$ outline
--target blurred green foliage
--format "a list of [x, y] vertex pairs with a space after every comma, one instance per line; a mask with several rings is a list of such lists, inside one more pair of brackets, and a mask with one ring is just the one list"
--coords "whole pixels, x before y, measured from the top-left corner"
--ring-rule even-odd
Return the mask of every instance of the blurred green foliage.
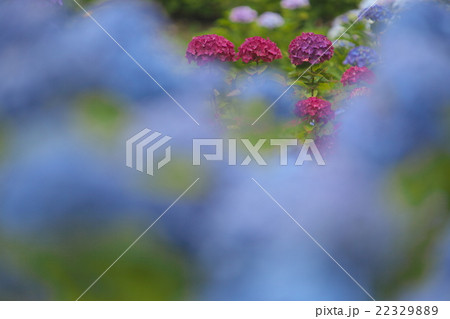
[[[242, 93], [255, 82], [261, 80], [260, 74], [264, 73], [267, 67], [274, 75], [274, 81], [279, 83], [283, 88], [293, 84], [292, 90], [298, 100], [306, 99], [311, 96], [316, 96], [331, 101], [334, 110], [339, 109], [342, 101], [348, 97], [340, 81], [342, 74], [350, 66], [342, 64], [350, 48], [335, 46], [333, 59], [311, 68], [308, 62], [296, 67], [292, 65], [289, 57], [288, 48], [291, 41], [303, 32], [312, 32], [318, 34], [327, 35], [328, 27], [324, 24], [318, 24], [310, 7], [306, 7], [295, 10], [282, 10], [281, 13], [285, 21], [284, 25], [273, 29], [263, 27], [254, 22], [245, 24], [232, 22], [226, 18], [219, 19], [212, 28], [205, 30], [200, 34], [217, 34], [225, 37], [235, 44], [236, 50], [248, 37], [259, 36], [269, 39], [276, 43], [282, 52], [283, 58], [268, 64], [255, 65], [254, 63], [246, 64], [241, 61], [234, 62], [228, 65], [230, 69], [224, 88], [217, 88], [216, 93], [220, 108], [219, 113], [227, 128], [232, 130], [234, 134], [238, 132], [242, 123], [251, 123], [274, 101], [262, 100], [248, 102], [242, 99]], [[269, 111], [258, 125], [264, 128], [264, 134], [273, 134], [270, 136], [295, 136], [300, 139], [320, 137], [333, 134], [334, 129], [332, 124], [311, 126], [310, 122], [298, 123], [280, 123], [270, 118]], [[371, 45], [371, 36], [367, 31], [366, 25], [362, 22], [358, 22], [353, 25], [355, 32], [348, 36], [347, 43], [358, 45]], [[246, 136], [252, 136], [251, 132], [244, 130], [242, 134]], [[352, 21], [347, 23], [342, 26], [349, 26]], [[296, 107], [292, 104], [292, 111]], [[241, 110], [247, 110], [247, 114]]]
[[282, 15], [285, 20], [285, 24], [282, 26], [277, 28], [271, 29], [259, 26], [256, 22], [246, 24], [230, 22], [227, 18], [219, 19], [213, 27], [202, 33], [212, 33], [224, 36], [234, 43], [237, 49], [247, 37], [259, 36], [265, 38], [269, 38], [276, 43], [282, 52], [284, 59], [278, 61], [274, 61], [271, 65], [279, 66], [281, 62], [284, 66], [290, 65], [288, 58], [288, 46], [291, 41], [302, 32], [312, 32], [326, 34], [328, 28], [325, 26], [316, 26], [310, 10], [305, 8], [306, 9], [294, 10], [283, 10]]
[[[147, 226], [123, 225], [110, 226], [100, 230], [92, 229], [87, 231], [78, 225], [71, 224], [65, 228], [61, 228], [57, 242], [38, 242], [31, 238], [11, 239], [1, 233], [0, 242], [10, 266], [45, 288], [46, 298], [56, 300], [74, 300], [112, 263]], [[216, 21], [213, 27], [201, 33], [214, 33], [227, 37], [238, 47], [247, 37], [256, 36], [268, 37], [281, 48], [284, 58], [271, 64], [281, 71], [277, 78], [285, 86], [298, 77], [289, 61], [287, 50], [290, 41], [302, 32], [311, 32], [327, 34], [329, 21], [336, 16], [356, 7], [360, 0], [310, 0], [312, 7], [295, 10], [282, 10], [279, 0], [154, 0], [162, 5], [173, 18], [187, 21], [186, 28], [180, 31], [188, 33], [190, 27]], [[450, 203], [450, 159], [448, 155], [437, 150], [420, 150], [417, 156], [412, 156], [396, 168], [387, 190], [411, 216], [403, 216], [411, 240], [404, 251], [405, 262], [394, 266], [385, 277], [381, 276], [376, 284], [378, 295], [392, 299], [406, 284], [419, 280], [429, 268], [432, 250], [449, 219]], [[187, 257], [186, 253], [174, 247], [153, 233], [146, 236], [131, 249], [123, 260], [119, 260], [81, 300], [183, 300], [192, 298], [193, 294], [189, 289], [198, 278], [194, 263]], [[267, 101], [256, 99], [249, 102], [246, 108], [242, 108], [243, 103], [237, 94], [231, 95], [237, 88], [232, 86], [229, 92], [216, 90], [217, 106], [233, 136], [245, 136], [253, 141], [266, 136], [282, 137], [295, 135], [302, 139], [310, 135], [314, 128], [307, 122], [291, 124], [280, 128], [280, 123], [270, 112], [263, 117], [257, 127], [248, 126], [268, 106]], [[100, 94], [84, 95], [76, 103], [78, 107], [74, 119], [91, 139], [98, 138], [103, 141], [114, 139], [114, 134], [129, 120], [120, 107], [117, 97]], [[247, 24], [232, 23], [228, 19], [229, 9], [240, 5], [249, 5], [260, 13], [267, 11], [281, 12], [286, 21], [285, 25], [275, 29], [262, 28], [255, 23]], [[178, 193], [199, 174], [185, 165], [182, 161], [173, 161], [169, 170], [164, 171], [154, 179], [159, 189], [170, 194]], [[334, 58], [323, 64], [332, 80], [321, 88], [323, 98], [335, 99], [342, 87], [339, 81], [340, 75], [349, 67], [341, 64], [349, 49], [335, 48]], [[369, 45], [363, 22], [352, 26], [352, 33], [343, 37], [357, 45]], [[245, 64], [237, 62], [233, 71], [235, 79], [239, 76], [250, 82], [258, 76], [242, 72]], [[7, 140], [3, 123], [0, 127], [0, 159]], [[329, 123], [320, 128], [319, 136], [332, 134], [333, 126]], [[193, 189], [189, 196], [198, 196], [203, 192]], [[82, 0], [82, 5], [101, 1]], [[281, 73], [295, 72], [288, 79]], [[395, 251], [399, 251], [398, 247], [386, 247]]]
[[[266, 11], [281, 12], [280, 0], [156, 0], [166, 9], [170, 16], [176, 19], [191, 20], [196, 20], [206, 22], [212, 22], [219, 18], [223, 17], [226, 12], [237, 6], [250, 6], [260, 14]], [[329, 21], [336, 16], [347, 11], [357, 7], [359, 0], [310, 0], [312, 11], [314, 18], [324, 21]]]
[[77, 98], [74, 102], [75, 106], [74, 109], [76, 110], [73, 118], [82, 133], [91, 140], [95, 140], [101, 142], [99, 145], [105, 145], [105, 142], [113, 142], [116, 137], [117, 139], [117, 134], [124, 125], [127, 119], [127, 114], [123, 111], [123, 107], [121, 107], [125, 102], [115, 95], [110, 95], [98, 92], [83, 95]]
[[414, 154], [408, 157], [394, 169], [392, 176], [388, 181], [389, 185], [387, 189], [390, 197], [394, 199], [395, 203], [403, 207], [402, 211], [406, 211], [409, 215], [397, 216], [402, 219], [408, 235], [406, 239], [397, 243], [398, 247], [387, 247], [387, 249], [402, 251], [402, 262], [395, 265], [389, 270], [389, 275], [385, 274], [376, 283], [378, 293], [388, 299], [393, 299], [403, 289], [420, 281], [434, 265], [435, 260], [433, 259], [434, 249], [441, 238], [450, 220], [450, 168], [450, 158], [449, 154], [438, 149], [427, 148], [420, 149]]
[[[75, 300], [103, 273], [147, 226], [126, 224], [105, 227], [105, 229], [91, 229], [87, 231], [72, 224], [68, 229], [59, 228], [59, 242], [34, 241], [30, 238], [23, 238], [19, 241], [8, 241], [0, 238], [4, 252], [8, 255], [9, 265], [44, 289], [43, 298], [51, 300]], [[188, 261], [182, 252], [159, 238], [154, 232], [145, 236], [121, 259], [83, 296], [80, 300], [185, 300], [190, 298], [188, 284], [195, 276]], [[2, 299], [9, 299], [6, 295]]]
[[359, 0], [310, 0], [312, 12], [314, 17], [321, 20], [326, 21], [324, 22], [330, 21], [336, 17], [352, 9], [356, 9], [361, 1]]

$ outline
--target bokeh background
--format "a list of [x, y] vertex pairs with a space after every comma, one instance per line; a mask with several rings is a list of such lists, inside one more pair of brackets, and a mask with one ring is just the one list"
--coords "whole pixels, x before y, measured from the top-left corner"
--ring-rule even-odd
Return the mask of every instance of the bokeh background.
[[[237, 45], [250, 36], [271, 37], [286, 55], [288, 43], [303, 31], [322, 33], [334, 39], [343, 25], [371, 3], [354, 0], [314, 0], [295, 10], [283, 8], [278, 0], [244, 0], [79, 1], [104, 28], [171, 94], [201, 123], [198, 127], [72, 0], [3, 0], [0, 5], [0, 265], [0, 300], [74, 300], [197, 178], [201, 178], [136, 245], [85, 294], [81, 300], [369, 300], [368, 296], [327, 256], [302, 231], [251, 179], [259, 181], [376, 300], [450, 300], [450, 112], [449, 73], [450, 31], [449, 6], [443, 1], [379, 1], [395, 11], [396, 17], [379, 36], [377, 50], [382, 62], [375, 69], [377, 80], [371, 96], [343, 109], [339, 116], [340, 129], [324, 167], [312, 166], [229, 167], [222, 163], [192, 167], [190, 155], [191, 138], [252, 134], [250, 126], [236, 132], [217, 124], [209, 103], [210, 92], [223, 81], [223, 71], [213, 72], [188, 64], [183, 56], [188, 42], [195, 35], [210, 33], [224, 35]], [[173, 161], [153, 177], [125, 167], [125, 140], [147, 127], [173, 137]], [[231, 8], [242, 5], [250, 6], [260, 14], [267, 11], [279, 13], [285, 23], [273, 28], [256, 23], [240, 24], [228, 20]], [[261, 134], [273, 131], [274, 123], [293, 120], [293, 97], [287, 93], [255, 129]], [[249, 89], [245, 102], [240, 105], [244, 113], [256, 101], [268, 106], [284, 89], [265, 80]], [[332, 63], [337, 73], [348, 68], [341, 64], [348, 49], [340, 46]], [[273, 64], [275, 69], [283, 71], [290, 62], [286, 58]], [[364, 31], [362, 22], [350, 34]]]

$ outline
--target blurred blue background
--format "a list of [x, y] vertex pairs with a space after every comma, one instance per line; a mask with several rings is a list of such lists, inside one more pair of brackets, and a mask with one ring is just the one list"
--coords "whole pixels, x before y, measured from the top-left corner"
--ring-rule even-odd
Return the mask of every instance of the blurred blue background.
[[[222, 82], [223, 71], [209, 72], [187, 64], [184, 58], [185, 45], [191, 36], [186, 30], [204, 31], [221, 24], [213, 22], [234, 6], [254, 4], [229, 1], [207, 16], [200, 1], [189, 0], [185, 11], [174, 5], [135, 1], [81, 2], [100, 24], [200, 123], [199, 127], [84, 13], [70, 1], [3, 0], [0, 6], [0, 200], [0, 300], [74, 300], [199, 176], [199, 182], [84, 296], [82, 300], [370, 300], [364, 292], [250, 179], [255, 178], [376, 300], [450, 300], [450, 94], [448, 87], [450, 68], [450, 23], [448, 6], [438, 0], [398, 6], [398, 14], [378, 40], [381, 62], [376, 68], [377, 81], [371, 99], [362, 97], [357, 105], [347, 105], [340, 116], [340, 132], [324, 167], [314, 166], [229, 167], [223, 164], [191, 167], [190, 149], [193, 137], [228, 137], [229, 131], [218, 124], [208, 102], [210, 91]], [[125, 140], [147, 127], [173, 137], [174, 160], [152, 177], [125, 167]], [[269, 80], [254, 83], [246, 97], [270, 104], [284, 89], [275, 85], [276, 75], [268, 73]], [[310, 1], [312, 10], [305, 23], [320, 18], [317, 30], [329, 30], [333, 16], [329, 1]], [[268, 117], [281, 121], [290, 121], [292, 96], [288, 94], [271, 110]], [[254, 7], [261, 12], [279, 8], [279, 1], [262, 1]], [[358, 7], [357, 1], [343, 1], [336, 15]], [[274, 30], [273, 37], [283, 38], [282, 32]]]

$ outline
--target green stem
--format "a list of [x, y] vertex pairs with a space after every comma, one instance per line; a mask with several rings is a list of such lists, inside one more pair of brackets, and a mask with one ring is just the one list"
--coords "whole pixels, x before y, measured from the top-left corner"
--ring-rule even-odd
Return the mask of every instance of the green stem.
[[309, 70], [309, 75], [311, 76], [311, 80], [309, 84], [310, 84], [311, 88], [311, 97], [315, 97], [314, 96], [316, 89], [315, 83], [316, 77], [315, 77], [317, 73], [314, 70], [314, 65], [312, 65]]
[[211, 104], [215, 112], [216, 118], [218, 119], [220, 118], [220, 114], [219, 110], [215, 93], [215, 92], [214, 88], [213, 91], [211, 93]]
[[[220, 116], [219, 110], [215, 93], [215, 89], [213, 88], [211, 93], [210, 96], [210, 102], [212, 107], [213, 107], [215, 114], [216, 118], [218, 119], [220, 118], [219, 114]], [[209, 73], [212, 78], [213, 76], [213, 69], [211, 65], [208, 68]]]

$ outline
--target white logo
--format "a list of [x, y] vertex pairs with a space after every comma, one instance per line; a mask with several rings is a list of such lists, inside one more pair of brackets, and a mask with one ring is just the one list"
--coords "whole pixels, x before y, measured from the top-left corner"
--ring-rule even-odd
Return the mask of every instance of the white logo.
[[[224, 139], [193, 139], [193, 165], [196, 166], [201, 165], [202, 154], [207, 161], [224, 161]], [[228, 165], [232, 166], [237, 165], [237, 141], [240, 141], [243, 145], [248, 153], [244, 160], [239, 165], [246, 166], [254, 160], [258, 166], [267, 166], [266, 162], [259, 152], [262, 146], [266, 143], [267, 139], [259, 139], [254, 145], [247, 139], [242, 139], [238, 140], [234, 139], [228, 139]], [[313, 139], [306, 139], [302, 145], [300, 152], [295, 163], [295, 166], [299, 166], [303, 165], [305, 161], [316, 161], [317, 165], [321, 166], [326, 165]], [[280, 160], [279, 164], [282, 166], [288, 165], [288, 146], [298, 146], [298, 139], [270, 139], [270, 146], [278, 146], [280, 151]], [[214, 152], [206, 154], [202, 152], [202, 146], [214, 146]], [[315, 157], [313, 159], [309, 152]]]
[[[146, 172], [149, 176], [154, 174], [154, 165], [155, 151], [172, 139], [168, 136], [164, 136], [151, 145], [152, 142], [162, 135], [162, 134], [156, 131], [150, 134], [151, 130], [149, 129], [144, 129], [126, 141], [126, 165], [133, 169], [134, 159], [133, 155], [134, 151], [134, 145], [136, 150], [136, 169], [141, 172], [144, 172], [144, 163], [146, 158]], [[171, 160], [171, 148], [169, 145], [165, 150], [165, 157], [157, 163], [157, 169], [161, 168]]]
[[[288, 165], [288, 147], [301, 148], [295, 162], [294, 166], [300, 166], [309, 161], [314, 162], [320, 166], [326, 165], [322, 157], [318, 148], [313, 139], [306, 139], [303, 143], [296, 139], [260, 139], [254, 143], [247, 139], [192, 139], [192, 166], [200, 166], [202, 161], [224, 161], [230, 166], [247, 166], [253, 162], [257, 165], [262, 166], [268, 165], [260, 152], [263, 146], [269, 145], [279, 151], [279, 165], [284, 166]], [[158, 170], [171, 161], [171, 146], [166, 146], [164, 157], [155, 165], [156, 157], [154, 153], [173, 137], [164, 136], [160, 133], [149, 129], [144, 129], [126, 141], [126, 165], [131, 168], [135, 167], [139, 172], [144, 172], [144, 163], [146, 163], [146, 173], [153, 176], [155, 170]], [[245, 158], [238, 159], [238, 145], [243, 146]]]

